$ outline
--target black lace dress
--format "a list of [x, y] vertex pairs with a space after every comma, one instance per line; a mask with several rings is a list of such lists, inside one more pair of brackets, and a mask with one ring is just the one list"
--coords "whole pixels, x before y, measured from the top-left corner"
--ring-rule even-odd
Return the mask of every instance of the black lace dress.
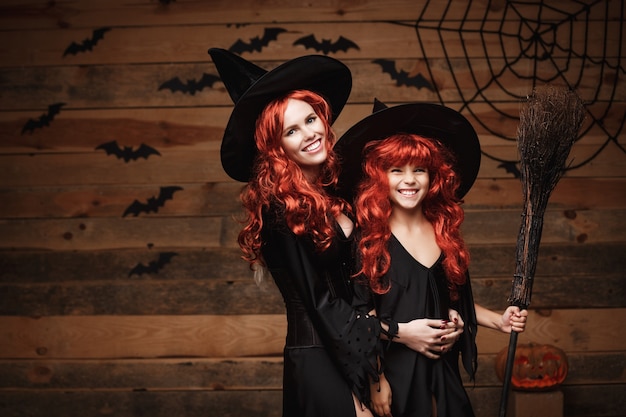
[[441, 265], [442, 257], [431, 267], [424, 266], [409, 254], [393, 234], [388, 244], [391, 257], [391, 267], [386, 276], [392, 282], [389, 292], [383, 295], [374, 295], [374, 303], [381, 321], [392, 320], [400, 323], [421, 318], [447, 319], [450, 306], [458, 311], [465, 323], [464, 333], [453, 349], [437, 360], [430, 359], [423, 355], [411, 350], [399, 343], [391, 342], [385, 353], [385, 375], [391, 386], [392, 392], [392, 413], [394, 417], [430, 417], [432, 413], [432, 397], [436, 399], [438, 417], [470, 417], [474, 416], [470, 402], [462, 383], [459, 367], [459, 354], [462, 354], [464, 367], [473, 379], [475, 371], [477, 354], [475, 340], [477, 327], [474, 305], [469, 278], [460, 292], [460, 300], [451, 304], [443, 269]]
[[284, 355], [283, 398], [283, 417], [344, 417], [355, 416], [352, 392], [365, 404], [369, 404], [369, 375], [377, 376], [377, 353], [379, 349], [380, 324], [378, 320], [367, 316], [365, 304], [362, 311], [354, 308], [355, 302], [350, 275], [352, 268], [353, 240], [345, 237], [340, 226], [336, 225], [336, 237], [329, 249], [321, 253], [316, 250], [310, 238], [306, 236], [297, 236], [289, 230], [283, 217], [276, 211], [264, 213], [264, 227], [262, 233], [262, 255], [283, 297], [286, 307], [288, 327]]

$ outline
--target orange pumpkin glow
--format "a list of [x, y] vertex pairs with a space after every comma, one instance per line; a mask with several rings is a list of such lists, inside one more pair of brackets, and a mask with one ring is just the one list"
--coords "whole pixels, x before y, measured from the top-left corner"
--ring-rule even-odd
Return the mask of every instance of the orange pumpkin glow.
[[[552, 345], [544, 344], [529, 343], [527, 344], [517, 344], [511, 379], [511, 388], [519, 390], [527, 390], [532, 391], [553, 389], [559, 385], [565, 380], [568, 370], [568, 364], [566, 355], [562, 350]], [[496, 357], [495, 365], [498, 378], [503, 382], [506, 365], [508, 348], [503, 348]]]

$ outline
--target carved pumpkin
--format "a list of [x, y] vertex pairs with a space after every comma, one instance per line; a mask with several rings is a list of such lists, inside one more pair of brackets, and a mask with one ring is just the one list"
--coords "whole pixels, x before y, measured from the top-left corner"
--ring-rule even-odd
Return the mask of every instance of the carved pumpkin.
[[[519, 390], [527, 390], [532, 391], [553, 389], [559, 385], [565, 380], [568, 370], [568, 364], [566, 354], [560, 349], [552, 345], [544, 344], [529, 343], [527, 344], [517, 344], [516, 349], [515, 358], [513, 364], [511, 380], [511, 388]], [[497, 377], [503, 382], [506, 366], [508, 348], [504, 348], [497, 356], [495, 361]]]

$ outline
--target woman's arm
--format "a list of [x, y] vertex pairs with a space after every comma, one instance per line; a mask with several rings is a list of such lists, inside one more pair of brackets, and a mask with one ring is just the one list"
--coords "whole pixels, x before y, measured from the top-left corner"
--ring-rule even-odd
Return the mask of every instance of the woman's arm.
[[371, 396], [371, 408], [377, 416], [390, 417], [391, 415], [392, 391], [389, 383], [386, 379], [384, 373], [379, 376], [379, 381], [376, 382], [372, 381], [370, 386]]

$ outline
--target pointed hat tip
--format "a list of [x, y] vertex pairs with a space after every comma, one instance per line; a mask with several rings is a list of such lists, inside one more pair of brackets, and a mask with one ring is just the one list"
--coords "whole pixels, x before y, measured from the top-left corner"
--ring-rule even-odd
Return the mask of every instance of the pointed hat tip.
[[207, 49], [225, 86], [233, 102], [237, 103], [242, 95], [262, 76], [268, 71], [225, 49], [212, 47]]

